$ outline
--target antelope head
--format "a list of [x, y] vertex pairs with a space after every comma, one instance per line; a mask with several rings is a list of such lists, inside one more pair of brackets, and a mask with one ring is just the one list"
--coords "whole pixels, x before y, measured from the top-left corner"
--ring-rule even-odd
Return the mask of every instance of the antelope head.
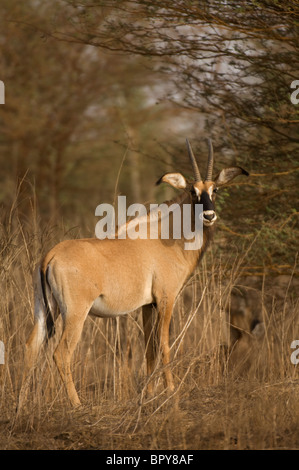
[[212, 141], [208, 138], [209, 148], [208, 161], [205, 176], [203, 179], [200, 173], [195, 157], [188, 139], [186, 139], [188, 153], [192, 167], [194, 176], [194, 182], [187, 181], [183, 175], [179, 173], [168, 173], [161, 177], [157, 184], [165, 182], [178, 189], [182, 189], [190, 193], [191, 196], [195, 203], [202, 204], [203, 208], [202, 216], [203, 218], [203, 224], [207, 227], [212, 227], [217, 218], [215, 207], [215, 201], [218, 188], [228, 183], [237, 176], [243, 174], [247, 176], [250, 174], [247, 171], [238, 166], [226, 168], [220, 171], [213, 181], [213, 170], [214, 158]]

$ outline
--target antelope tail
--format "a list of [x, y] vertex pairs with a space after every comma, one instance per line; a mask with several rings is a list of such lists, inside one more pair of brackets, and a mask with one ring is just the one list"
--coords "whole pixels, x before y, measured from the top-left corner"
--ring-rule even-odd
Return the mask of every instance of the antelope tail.
[[45, 274], [42, 269], [39, 268], [40, 279], [41, 285], [42, 294], [44, 306], [44, 310], [46, 317], [46, 327], [47, 333], [46, 338], [47, 342], [55, 333], [55, 327], [53, 315], [50, 304], [48, 300], [47, 293], [47, 278], [46, 280], [47, 270]]

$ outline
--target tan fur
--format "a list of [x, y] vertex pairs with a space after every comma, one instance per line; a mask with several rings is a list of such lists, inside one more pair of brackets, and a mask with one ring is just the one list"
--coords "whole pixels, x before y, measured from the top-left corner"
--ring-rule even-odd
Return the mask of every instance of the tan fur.
[[[148, 374], [152, 374], [157, 354], [152, 342], [160, 343], [163, 365], [169, 365], [169, 326], [174, 303], [184, 284], [195, 268], [200, 255], [200, 251], [185, 251], [181, 240], [133, 240], [129, 239], [115, 240], [82, 239], [64, 241], [54, 247], [45, 257], [41, 266], [51, 292], [58, 305], [64, 321], [64, 330], [58, 346], [53, 355], [71, 402], [74, 406], [79, 405], [80, 401], [73, 383], [70, 366], [72, 354], [80, 338], [85, 320], [89, 313], [105, 317], [122, 315], [143, 307]], [[36, 326], [27, 344], [27, 356], [30, 360], [30, 367], [34, 363], [41, 342], [33, 340], [38, 333]], [[157, 306], [158, 318], [156, 329], [156, 338], [149, 339], [153, 334], [152, 330], [154, 322], [152, 308], [152, 304]], [[166, 386], [171, 390], [175, 387], [170, 369], [165, 369]], [[92, 307], [100, 296], [105, 307], [103, 314]], [[205, 246], [209, 238], [205, 235]], [[149, 392], [153, 388], [150, 383]]]
[[[35, 326], [26, 345], [26, 351], [23, 386], [21, 390], [19, 405], [24, 400], [26, 384], [28, 385], [29, 370], [33, 367], [41, 345], [46, 338], [46, 334], [49, 329], [49, 322], [55, 315], [56, 305], [63, 318], [64, 326], [62, 336], [54, 354], [54, 358], [72, 405], [76, 406], [81, 403], [74, 386], [71, 371], [71, 361], [72, 355], [81, 335], [84, 323], [88, 314], [106, 317], [125, 314], [142, 307], [145, 337], [148, 375], [152, 374], [160, 350], [165, 373], [166, 385], [170, 391], [174, 389], [174, 382], [170, 368], [169, 327], [174, 304], [177, 296], [192, 273], [207, 247], [212, 235], [213, 226], [203, 228], [203, 246], [197, 250], [184, 250], [185, 238], [175, 240], [171, 238], [167, 240], [157, 239], [107, 239], [103, 240], [93, 239], [70, 240], [59, 243], [46, 255], [36, 276], [35, 303]], [[182, 175], [173, 173], [164, 176], [162, 180], [180, 188], [190, 188], [174, 201], [181, 205], [190, 202], [193, 206], [196, 202], [195, 189], [191, 192], [191, 184], [187, 183]], [[204, 191], [210, 192], [216, 184], [212, 182], [196, 182], [193, 186], [199, 194]], [[153, 317], [157, 311], [157, 320]], [[194, 210], [192, 223], [194, 227]], [[148, 388], [152, 390], [151, 381]]]

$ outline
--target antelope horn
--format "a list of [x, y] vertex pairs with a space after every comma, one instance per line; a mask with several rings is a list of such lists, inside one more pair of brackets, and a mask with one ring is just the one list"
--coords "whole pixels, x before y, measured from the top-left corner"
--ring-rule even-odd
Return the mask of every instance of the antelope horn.
[[190, 144], [187, 138], [186, 141], [189, 156], [192, 166], [195, 178], [195, 181], [198, 182], [202, 180], [199, 169], [198, 168], [196, 160], [194, 155]]
[[211, 139], [208, 139], [209, 149], [208, 161], [206, 175], [205, 181], [212, 181], [212, 176], [214, 159], [213, 152], [213, 147]]

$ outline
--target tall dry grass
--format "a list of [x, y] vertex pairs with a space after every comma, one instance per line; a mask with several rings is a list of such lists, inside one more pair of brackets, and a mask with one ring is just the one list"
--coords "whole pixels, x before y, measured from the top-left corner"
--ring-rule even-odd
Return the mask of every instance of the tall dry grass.
[[62, 226], [40, 226], [34, 197], [26, 217], [20, 215], [16, 201], [10, 211], [2, 214], [0, 260], [1, 264], [0, 337], [5, 346], [5, 364], [0, 365], [0, 449], [48, 448], [59, 449], [99, 448], [112, 449], [218, 449], [299, 448], [298, 368], [290, 360], [292, 340], [299, 339], [298, 296], [293, 286], [295, 279], [290, 275], [279, 291], [273, 279], [264, 278], [251, 289], [259, 292], [261, 303], [249, 315], [258, 315], [263, 323], [263, 334], [258, 336], [241, 328], [239, 340], [232, 345], [232, 333], [228, 313], [233, 286], [243, 284], [242, 267], [247, 251], [218, 258], [211, 249], [177, 302], [171, 326], [172, 358], [171, 364], [177, 388], [170, 397], [164, 390], [161, 364], [154, 373], [155, 395], [147, 398], [143, 333], [141, 315], [137, 312], [125, 318], [107, 320], [87, 318], [82, 338], [73, 356], [73, 372], [75, 384], [83, 403], [82, 409], [71, 411], [61, 381], [51, 356], [59, 338], [62, 322], [58, 320], [57, 333], [40, 355], [25, 408], [17, 421], [15, 411], [23, 366], [24, 346], [33, 324], [33, 304], [32, 273], [42, 254], [57, 242], [72, 235]]

